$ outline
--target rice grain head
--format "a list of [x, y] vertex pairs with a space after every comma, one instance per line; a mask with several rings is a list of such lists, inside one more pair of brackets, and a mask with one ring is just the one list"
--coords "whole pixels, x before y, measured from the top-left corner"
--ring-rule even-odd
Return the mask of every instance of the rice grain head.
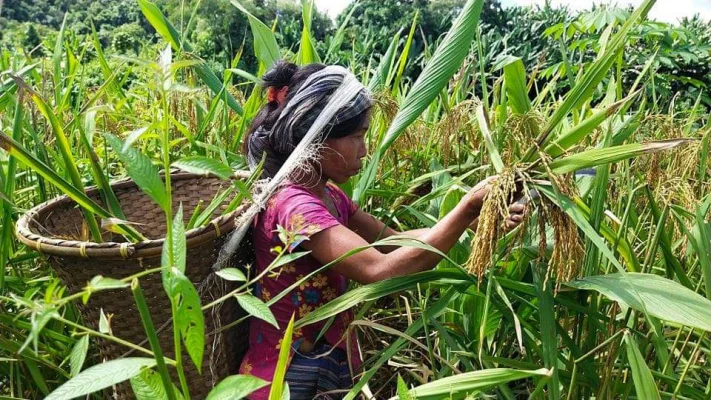
[[508, 216], [508, 205], [511, 201], [510, 197], [515, 191], [514, 173], [512, 169], [506, 169], [499, 176], [493, 184], [490, 190], [486, 196], [481, 210], [476, 233], [472, 243], [472, 250], [465, 267], [469, 273], [476, 275], [480, 282], [484, 274], [492, 262], [493, 253], [501, 233], [501, 227], [502, 223]]

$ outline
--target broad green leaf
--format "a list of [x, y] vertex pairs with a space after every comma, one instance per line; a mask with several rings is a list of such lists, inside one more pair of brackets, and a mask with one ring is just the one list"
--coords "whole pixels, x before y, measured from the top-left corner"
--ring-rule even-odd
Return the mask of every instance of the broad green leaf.
[[188, 172], [199, 174], [212, 174], [223, 179], [229, 179], [233, 174], [232, 168], [215, 159], [202, 156], [188, 156], [180, 159], [172, 163], [172, 166], [179, 168]]
[[[504, 368], [494, 368], [459, 374], [440, 379], [417, 387], [410, 390], [410, 392], [417, 400], [438, 399], [459, 399], [464, 398], [470, 393], [488, 389], [516, 380], [534, 377], [542, 377], [550, 375], [550, 371], [544, 368], [536, 370], [519, 370]], [[391, 399], [398, 399], [397, 395]]]
[[[163, 383], [159, 374], [151, 369], [144, 369], [141, 373], [131, 378], [130, 381], [131, 387], [137, 400], [165, 400], [169, 399]], [[183, 398], [178, 388], [173, 385], [173, 392], [176, 396], [178, 400], [182, 400]]]
[[689, 139], [670, 139], [641, 143], [635, 143], [624, 145], [587, 150], [579, 153], [557, 159], [550, 164], [550, 168], [554, 173], [563, 174], [576, 171], [578, 170], [611, 163], [643, 155], [671, 149], [689, 142]]
[[229, 281], [246, 282], [247, 278], [242, 271], [236, 268], [225, 268], [215, 272], [221, 278]]
[[258, 59], [264, 66], [267, 70], [280, 59], [280, 51], [273, 31], [257, 18], [250, 13], [242, 4], [236, 0], [230, 0], [231, 3], [248, 17], [251, 30], [253, 35], [255, 52]]
[[528, 94], [526, 79], [526, 72], [522, 60], [519, 58], [513, 58], [503, 67], [504, 73], [505, 85], [509, 103], [514, 112], [518, 114], [526, 114], [531, 108], [531, 103]]
[[650, 315], [673, 324], [682, 325], [707, 331], [711, 331], [711, 300], [707, 299], [674, 281], [653, 274], [635, 273], [615, 273], [606, 275], [589, 276], [566, 284], [569, 286], [585, 290], [594, 290], [623, 305], [642, 311], [646, 311]]
[[171, 269], [170, 284], [170, 290], [171, 300], [177, 302], [175, 321], [188, 353], [191, 359], [200, 372], [201, 370], [205, 345], [205, 328], [204, 317], [200, 303], [200, 298], [195, 287], [185, 275], [176, 268]]
[[266, 321], [278, 329], [278, 324], [274, 316], [268, 306], [255, 296], [244, 294], [235, 296], [241, 307], [249, 314], [257, 318]]
[[383, 153], [428, 106], [446, 86], [449, 80], [460, 67], [464, 59], [469, 52], [469, 48], [474, 37], [484, 0], [468, 0], [457, 18], [408, 93], [378, 149], [378, 152]]
[[638, 399], [661, 399], [660, 394], [657, 389], [654, 378], [631, 333], [625, 332], [624, 339], [627, 356], [632, 372], [632, 377], [636, 393]]
[[168, 198], [163, 181], [160, 177], [158, 167], [152, 163], [148, 157], [132, 147], [124, 148], [122, 141], [117, 137], [107, 132], [105, 136], [108, 143], [117, 154], [119, 158], [124, 164], [128, 174], [135, 183], [164, 210], [168, 210]]
[[285, 389], [286, 382], [284, 380], [286, 373], [290, 356], [294, 326], [294, 315], [292, 315], [280, 344], [280, 349], [279, 356], [271, 386], [269, 396], [269, 400], [281, 400], [283, 397], [283, 393]]
[[209, 393], [206, 400], [238, 400], [244, 398], [253, 392], [269, 384], [270, 383], [251, 375], [234, 375], [226, 378], [219, 382]]
[[80, 372], [86, 358], [89, 346], [89, 336], [85, 335], [78, 339], [73, 348], [70, 355], [70, 365], [71, 369], [70, 376], [73, 377], [77, 376]]
[[68, 381], [47, 396], [44, 400], [70, 400], [90, 394], [127, 380], [137, 375], [145, 368], [152, 368], [157, 362], [151, 358], [123, 358], [113, 360], [90, 367]]

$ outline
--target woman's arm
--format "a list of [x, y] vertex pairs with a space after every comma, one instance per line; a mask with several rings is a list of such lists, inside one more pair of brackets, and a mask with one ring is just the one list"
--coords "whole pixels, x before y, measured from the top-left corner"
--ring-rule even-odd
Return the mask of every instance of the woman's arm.
[[[407, 275], [433, 268], [442, 258], [437, 254], [423, 249], [411, 247], [400, 247], [389, 253], [385, 254], [374, 248], [368, 248], [344, 259], [332, 267], [334, 270], [355, 281], [364, 284], [380, 281], [391, 277]], [[481, 202], [481, 198], [470, 198], [461, 202], [448, 214], [434, 226], [422, 234], [419, 239], [444, 253], [450, 250], [467, 227], [479, 214]], [[367, 246], [368, 242], [356, 232], [342, 225], [337, 225], [312, 235], [309, 241], [302, 242], [301, 247], [311, 251], [311, 255], [324, 265], [333, 261], [350, 251], [356, 248]]]

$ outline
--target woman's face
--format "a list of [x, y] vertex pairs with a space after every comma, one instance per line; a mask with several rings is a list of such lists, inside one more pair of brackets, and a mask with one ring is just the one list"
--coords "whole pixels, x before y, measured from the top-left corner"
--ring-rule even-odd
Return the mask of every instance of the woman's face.
[[323, 177], [331, 180], [339, 184], [347, 182], [349, 178], [356, 175], [362, 167], [362, 159], [366, 156], [367, 152], [365, 141], [365, 135], [369, 127], [369, 122], [370, 116], [368, 116], [357, 130], [351, 134], [341, 138], [330, 138], [325, 140], [320, 152], [320, 161]]

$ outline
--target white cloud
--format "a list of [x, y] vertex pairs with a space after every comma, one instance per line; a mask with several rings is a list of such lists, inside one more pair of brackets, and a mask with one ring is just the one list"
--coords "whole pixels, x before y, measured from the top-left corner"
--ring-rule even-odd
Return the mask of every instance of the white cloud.
[[[711, 2], [708, 0], [658, 0], [650, 12], [650, 17], [659, 20], [667, 22], [676, 22], [681, 18], [686, 16], [690, 17], [697, 13], [703, 18], [707, 20], [711, 20]], [[640, 4], [643, 0], [605, 0], [601, 1], [585, 0], [551, 0], [552, 5], [568, 5], [570, 9], [576, 10], [589, 9], [595, 4], [617, 4], [621, 5], [631, 4], [635, 6]], [[514, 5], [529, 5], [536, 4], [541, 5], [545, 3], [545, 0], [502, 0], [503, 6]]]
[[315, 0], [315, 4], [317, 9], [322, 12], [326, 12], [331, 18], [334, 18], [350, 4], [352, 0]]

